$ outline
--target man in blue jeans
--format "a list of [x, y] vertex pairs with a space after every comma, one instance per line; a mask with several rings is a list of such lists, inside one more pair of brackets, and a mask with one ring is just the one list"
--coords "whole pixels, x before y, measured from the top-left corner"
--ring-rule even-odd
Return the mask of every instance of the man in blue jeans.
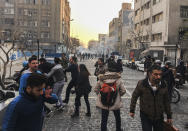
[[143, 80], [140, 80], [137, 85], [132, 95], [130, 109], [130, 116], [133, 117], [134, 117], [135, 113], [136, 103], [138, 98], [140, 98], [140, 114], [142, 126], [143, 131], [163, 131], [164, 113], [166, 113], [167, 117], [167, 121], [170, 125], [172, 122], [172, 115], [167, 86], [165, 82], [161, 80], [162, 72], [162, 71], [161, 67], [157, 65], [154, 65], [149, 68], [148, 68], [147, 72], [148, 76]]

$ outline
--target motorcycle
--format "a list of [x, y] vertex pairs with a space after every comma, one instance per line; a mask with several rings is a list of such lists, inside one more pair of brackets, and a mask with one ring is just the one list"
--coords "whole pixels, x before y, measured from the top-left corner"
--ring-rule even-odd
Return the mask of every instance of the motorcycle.
[[184, 83], [185, 85], [185, 80], [181, 74], [180, 73], [176, 73], [175, 82], [176, 88], [178, 89], [182, 86], [183, 86]]
[[172, 90], [171, 99], [171, 103], [174, 103], [175, 104], [179, 102], [180, 100], [180, 93], [178, 89], [177, 89], [175, 85]]

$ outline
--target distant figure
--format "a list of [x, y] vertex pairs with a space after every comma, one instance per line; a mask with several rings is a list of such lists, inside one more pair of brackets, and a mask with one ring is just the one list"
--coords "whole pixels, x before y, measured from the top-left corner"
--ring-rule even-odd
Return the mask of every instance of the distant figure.
[[104, 59], [102, 58], [98, 58], [98, 60], [95, 65], [96, 69], [95, 70], [94, 75], [97, 76], [97, 82], [98, 80], [98, 75], [103, 74], [105, 73], [106, 69], [104, 62]]
[[162, 78], [167, 84], [168, 91], [170, 100], [172, 99], [172, 91], [173, 87], [175, 84], [175, 80], [174, 75], [172, 70], [172, 66], [170, 61], [166, 61], [165, 65], [166, 66], [162, 67], [162, 71], [163, 75], [162, 73]]
[[147, 70], [152, 66], [152, 62], [151, 57], [152, 56], [148, 55], [145, 60], [144, 65], [144, 74], [146, 75], [147, 74]]
[[186, 83], [185, 82], [185, 76], [186, 68], [183, 61], [180, 61], [180, 63], [177, 67], [176, 69], [178, 74], [179, 73], [180, 73], [182, 78], [182, 84]]
[[118, 72], [122, 73], [123, 71], [123, 66], [122, 59], [118, 59], [117, 62], [117, 72]]

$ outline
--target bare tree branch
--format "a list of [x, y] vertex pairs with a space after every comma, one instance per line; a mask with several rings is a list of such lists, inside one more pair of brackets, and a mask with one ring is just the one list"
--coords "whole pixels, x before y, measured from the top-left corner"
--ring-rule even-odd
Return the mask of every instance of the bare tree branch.
[[1, 55], [0, 58], [3, 62], [4, 64], [5, 62], [5, 61], [2, 57]]

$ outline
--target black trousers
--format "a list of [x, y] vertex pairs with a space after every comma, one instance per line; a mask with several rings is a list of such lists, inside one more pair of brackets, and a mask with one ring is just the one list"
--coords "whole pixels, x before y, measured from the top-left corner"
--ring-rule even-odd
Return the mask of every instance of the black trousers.
[[84, 98], [87, 108], [87, 112], [90, 113], [90, 104], [88, 98], [88, 94], [81, 95], [81, 94], [76, 93], [75, 104], [75, 109], [76, 107], [75, 112], [78, 113], [79, 113], [79, 107], [81, 104], [80, 99], [83, 95], [84, 97]]
[[70, 94], [72, 88], [76, 86], [76, 81], [71, 80], [69, 83], [67, 88], [66, 89], [66, 96], [64, 102], [68, 103], [69, 102], [69, 98]]
[[[162, 118], [158, 120], [153, 120], [149, 119], [146, 115], [141, 112], [140, 113], [142, 128], [143, 131], [163, 131], [163, 127], [164, 129], [163, 124], [163, 120], [164, 122], [163, 118]], [[152, 129], [153, 127], [153, 130]]]
[[[102, 116], [101, 127], [101, 131], [107, 131], [107, 123], [109, 114], [109, 110], [102, 109]], [[121, 131], [121, 122], [120, 109], [116, 110], [113, 111], [116, 121], [116, 131]]]

